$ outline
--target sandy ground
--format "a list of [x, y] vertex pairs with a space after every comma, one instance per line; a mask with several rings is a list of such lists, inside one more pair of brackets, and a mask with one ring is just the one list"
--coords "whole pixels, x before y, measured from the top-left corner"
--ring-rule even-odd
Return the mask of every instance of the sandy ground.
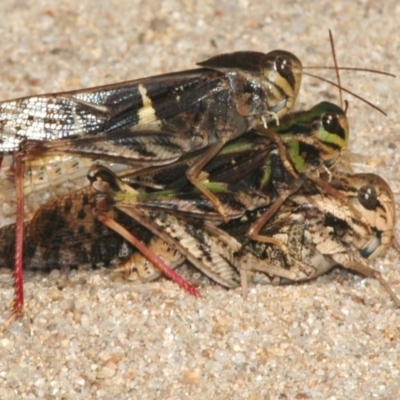
[[[110, 282], [106, 271], [70, 273], [67, 280], [56, 271], [49, 276], [27, 275], [26, 280], [26, 311], [25, 316], [0, 335], [0, 389], [2, 399], [129, 399], [133, 398], [150, 399], [395, 399], [400, 392], [400, 313], [377, 282], [338, 271], [306, 284], [283, 287], [255, 287], [245, 302], [238, 291], [228, 291], [208, 283], [201, 284], [202, 299], [192, 298], [166, 279], [140, 286]], [[305, 65], [332, 65], [327, 29], [334, 31], [339, 64], [384, 69], [399, 75], [400, 36], [398, 29], [400, 7], [397, 1], [387, 1], [377, 7], [376, 2], [312, 1], [303, 6], [298, 2], [230, 1], [204, 2], [170, 0], [153, 5], [144, 1], [18, 1], [1, 1], [0, 45], [2, 57], [0, 99], [93, 86], [189, 68], [212, 55], [237, 50], [269, 51], [278, 48], [294, 52]], [[383, 176], [398, 194], [400, 182], [395, 171], [399, 161], [399, 114], [398, 107], [399, 79], [343, 72], [343, 84], [385, 109], [388, 114], [386, 118], [350, 96], [351, 151], [364, 155], [356, 169], [373, 171]], [[305, 77], [297, 106], [304, 109], [322, 100], [337, 101], [337, 91], [325, 84]], [[400, 268], [398, 255], [392, 251], [375, 263], [400, 295]], [[0, 324], [8, 315], [13, 294], [11, 273], [0, 269]]]

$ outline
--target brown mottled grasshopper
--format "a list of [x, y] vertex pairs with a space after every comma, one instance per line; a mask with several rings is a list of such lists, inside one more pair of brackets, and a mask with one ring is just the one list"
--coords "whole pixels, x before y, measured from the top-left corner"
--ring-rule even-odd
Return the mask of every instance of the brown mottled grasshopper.
[[[218, 227], [213, 222], [205, 221], [187, 222], [185, 218], [179, 217], [179, 207], [175, 208], [174, 215], [156, 210], [152, 210], [146, 215], [147, 221], [139, 220], [149, 228], [153, 224], [157, 224], [160, 228], [150, 247], [155, 246], [162, 249], [162, 242], [168, 243], [173, 254], [173, 241], [178, 242], [175, 248], [185, 257], [176, 260], [174, 266], [178, 266], [185, 258], [214, 280], [227, 287], [236, 287], [239, 283], [239, 275], [242, 274], [241, 282], [246, 292], [247, 279], [256, 282], [281, 283], [298, 282], [313, 279], [325, 273], [337, 265], [379, 280], [400, 308], [400, 301], [382, 275], [367, 264], [367, 260], [375, 258], [394, 245], [395, 205], [392, 192], [386, 182], [375, 174], [333, 174], [330, 184], [346, 195], [353, 206], [363, 217], [362, 221], [352, 212], [352, 208], [344, 206], [338, 199], [322, 193], [310, 182], [289, 198], [270, 221], [261, 230], [259, 240], [255, 241], [246, 239], [246, 233], [252, 221], [258, 217], [258, 212], [248, 212], [239, 220], [233, 220]], [[147, 263], [140, 255], [136, 254], [116, 270], [131, 279], [141, 279], [141, 273], [145, 272], [146, 280], [156, 276]], [[119, 209], [137, 219], [136, 205], [123, 200], [114, 204]], [[250, 278], [243, 279], [244, 270], [249, 274]]]
[[[213, 189], [227, 204], [227, 209], [232, 208], [231, 221], [227, 224], [215, 221], [216, 213], [212, 211], [212, 204], [208, 205], [209, 215], [204, 209], [206, 199], [183, 198], [182, 194], [176, 197], [176, 207], [167, 211], [154, 205], [146, 208], [144, 204], [125, 197], [115, 196], [119, 192], [130, 192], [129, 187], [109, 171], [96, 166], [91, 173], [93, 184], [91, 191], [92, 201], [78, 193], [76, 198], [69, 197], [69, 208], [72, 212], [76, 205], [81, 217], [69, 219], [62, 211], [66, 209], [55, 202], [54, 207], [44, 206], [35, 216], [30, 230], [36, 253], [33, 258], [38, 268], [42, 268], [45, 251], [47, 260], [59, 263], [61, 259], [81, 261], [84, 253], [90, 263], [95, 261], [90, 258], [96, 246], [109, 252], [114, 248], [113, 261], [119, 263], [113, 274], [121, 274], [131, 280], [150, 281], [161, 275], [141, 254], [134, 252], [122, 258], [119, 252], [127, 245], [120, 236], [114, 234], [92, 218], [91, 211], [96, 201], [111, 218], [143, 237], [149, 247], [174, 269], [188, 260], [213, 280], [226, 287], [233, 288], [242, 284], [245, 291], [248, 282], [277, 284], [303, 281], [312, 279], [339, 265], [380, 281], [399, 307], [400, 301], [380, 273], [369, 266], [367, 261], [378, 256], [393, 244], [395, 217], [393, 196], [389, 187], [383, 179], [373, 174], [333, 174], [331, 184], [349, 198], [349, 202], [364, 216], [363, 222], [338, 200], [321, 192], [313, 183], [309, 182], [287, 200], [271, 220], [261, 229], [260, 234], [268, 237], [265, 242], [246, 239], [246, 231], [260, 213], [247, 211], [257, 199], [250, 200], [242, 193], [231, 193]], [[70, 246], [65, 242], [56, 252], [57, 246], [46, 246], [49, 229], [54, 226], [54, 215], [60, 220], [59, 228], [50, 233], [60, 235], [59, 242], [69, 237]], [[104, 204], [108, 204], [111, 209], [104, 208]]]

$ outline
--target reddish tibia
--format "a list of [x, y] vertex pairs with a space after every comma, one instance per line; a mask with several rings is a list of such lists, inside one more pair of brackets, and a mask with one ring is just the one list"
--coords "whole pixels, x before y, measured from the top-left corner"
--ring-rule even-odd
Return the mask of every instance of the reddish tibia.
[[164, 274], [193, 296], [200, 296], [200, 292], [191, 284], [173, 270], [166, 264], [155, 254], [141, 241], [134, 236], [121, 225], [111, 218], [95, 209], [94, 208], [93, 213], [98, 220], [109, 228], [113, 230], [123, 237], [139, 250], [146, 258]]
[[24, 154], [20, 153], [15, 156], [15, 168], [14, 173], [16, 189], [16, 227], [15, 250], [14, 283], [15, 281], [15, 294], [13, 310], [13, 314], [17, 317], [22, 314], [24, 302], [23, 279], [23, 257], [24, 235], [24, 203], [23, 180], [23, 165], [22, 161]]

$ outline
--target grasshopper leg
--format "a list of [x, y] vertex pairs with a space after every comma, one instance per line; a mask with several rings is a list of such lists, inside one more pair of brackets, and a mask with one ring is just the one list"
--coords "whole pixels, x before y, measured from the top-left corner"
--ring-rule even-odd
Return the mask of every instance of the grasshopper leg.
[[102, 223], [108, 227], [116, 232], [123, 237], [139, 250], [150, 262], [171, 279], [177, 283], [189, 293], [195, 296], [199, 296], [200, 294], [196, 288], [185, 280], [173, 270], [153, 252], [142, 242], [114, 220], [110, 218], [106, 215], [99, 211], [95, 209], [93, 211], [94, 216]]
[[13, 315], [17, 317], [22, 314], [23, 310], [24, 301], [23, 278], [23, 257], [24, 235], [24, 202], [23, 179], [23, 166], [22, 161], [24, 154], [20, 153], [15, 156], [15, 169], [16, 199], [17, 208], [16, 213], [16, 227], [15, 250], [15, 268], [14, 272], [15, 286], [15, 296], [13, 308]]
[[272, 238], [267, 237], [259, 234], [262, 229], [265, 225], [276, 213], [288, 197], [297, 192], [304, 183], [305, 177], [303, 177], [296, 180], [293, 186], [287, 189], [281, 190], [279, 196], [272, 204], [251, 226], [248, 231], [247, 235], [249, 239], [256, 241], [261, 241], [265, 243], [270, 243], [280, 247], [281, 243]]
[[342, 254], [338, 257], [333, 258], [345, 268], [356, 272], [368, 278], [373, 278], [379, 281], [379, 282], [388, 293], [398, 308], [400, 306], [400, 300], [393, 290], [388, 282], [384, 278], [380, 272], [368, 266], [359, 260], [357, 261], [347, 259], [349, 258], [344, 258]]
[[[128, 281], [139, 282], [149, 282], [161, 277], [161, 271], [153, 266], [154, 265], [139, 252], [135, 252], [126, 260], [118, 264], [118, 266], [112, 271], [112, 276], [116, 278], [121, 276]], [[170, 268], [174, 269], [182, 265], [185, 260], [185, 257], [164, 241], [156, 236], [154, 236], [147, 245], [149, 249], [160, 257]]]
[[212, 146], [204, 152], [204, 154], [186, 171], [186, 175], [189, 181], [213, 204], [215, 208], [221, 215], [224, 221], [228, 223], [229, 219], [226, 211], [224, 207], [218, 198], [209, 190], [205, 187], [199, 176], [204, 167], [222, 148], [227, 141], [227, 139], [222, 138], [218, 143]]

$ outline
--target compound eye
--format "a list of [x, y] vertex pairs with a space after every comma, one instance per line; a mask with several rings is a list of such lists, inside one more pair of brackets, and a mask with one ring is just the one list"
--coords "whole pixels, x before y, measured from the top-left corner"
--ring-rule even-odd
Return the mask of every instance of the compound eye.
[[327, 132], [333, 133], [337, 133], [342, 130], [341, 126], [340, 126], [337, 114], [328, 112], [330, 113], [324, 113], [322, 117], [322, 121], [323, 127]]
[[362, 186], [358, 192], [358, 199], [361, 204], [365, 209], [370, 210], [375, 210], [378, 204], [378, 198], [376, 190], [374, 186], [367, 184], [369, 185], [366, 185]]
[[278, 73], [285, 79], [288, 80], [292, 80], [293, 78], [293, 64], [292, 60], [289, 59], [282, 56], [278, 56], [275, 60], [275, 68]]

